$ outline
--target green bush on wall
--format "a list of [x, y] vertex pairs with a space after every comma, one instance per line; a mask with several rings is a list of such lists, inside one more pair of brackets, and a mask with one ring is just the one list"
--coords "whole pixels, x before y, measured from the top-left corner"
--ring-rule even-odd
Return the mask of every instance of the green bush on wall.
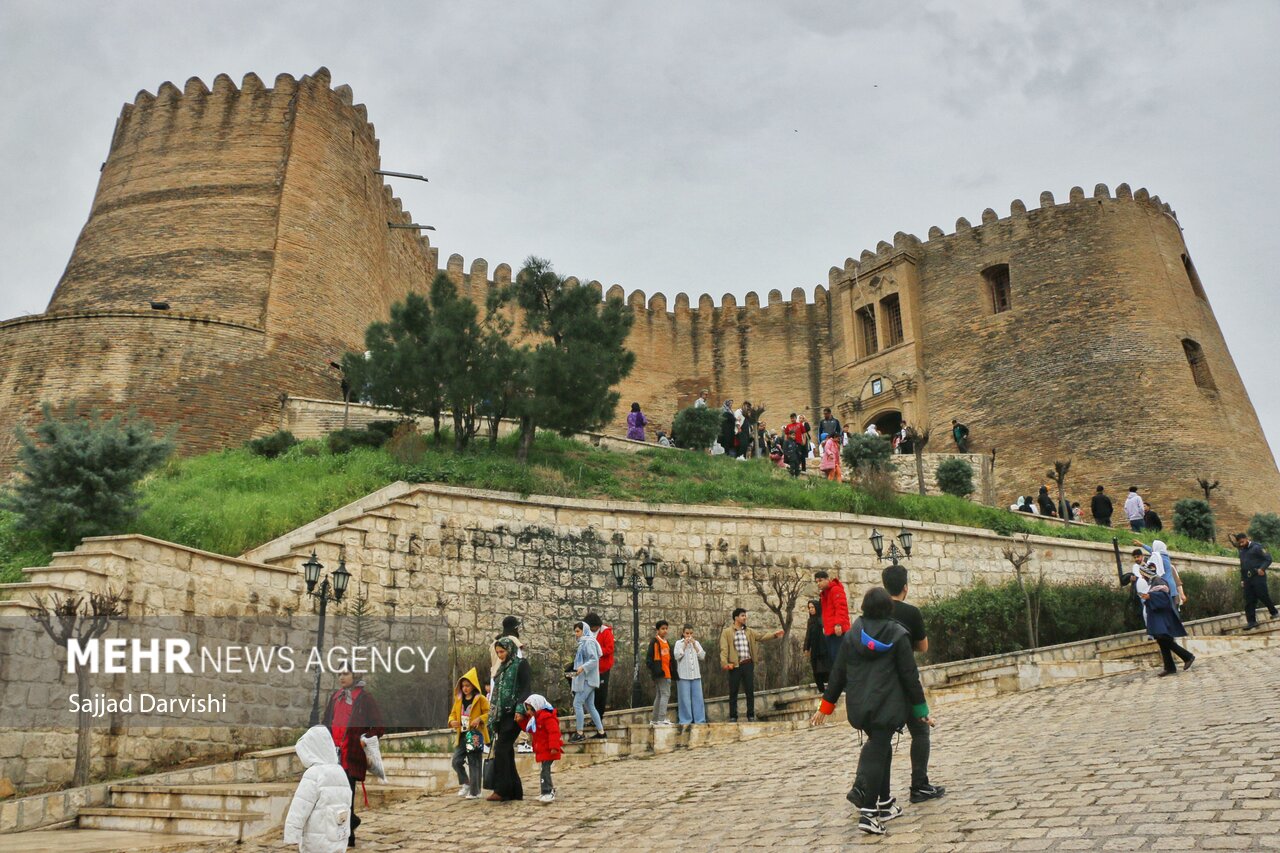
[[971, 464], [962, 459], [950, 458], [942, 462], [937, 468], [936, 477], [939, 488], [943, 493], [957, 497], [966, 498], [974, 492], [973, 471]]

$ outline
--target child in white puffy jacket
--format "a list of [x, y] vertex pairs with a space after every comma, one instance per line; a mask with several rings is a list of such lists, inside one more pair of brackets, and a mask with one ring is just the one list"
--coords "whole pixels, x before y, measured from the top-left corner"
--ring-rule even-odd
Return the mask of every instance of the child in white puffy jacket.
[[285, 821], [283, 840], [287, 843], [297, 843], [300, 853], [338, 853], [347, 849], [350, 832], [349, 822], [352, 792], [347, 776], [338, 759], [337, 748], [329, 731], [324, 726], [313, 726], [301, 737], [294, 748], [306, 769], [292, 800]]

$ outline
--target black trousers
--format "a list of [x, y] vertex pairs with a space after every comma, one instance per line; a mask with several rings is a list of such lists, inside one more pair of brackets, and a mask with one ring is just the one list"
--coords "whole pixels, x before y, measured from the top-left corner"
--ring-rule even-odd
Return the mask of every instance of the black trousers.
[[522, 784], [515, 764], [515, 742], [520, 731], [513, 717], [508, 717], [503, 719], [498, 728], [491, 750], [490, 760], [494, 762], [493, 771], [493, 792], [508, 800], [523, 800]]
[[358, 780], [353, 777], [348, 776], [352, 794], [351, 803], [351, 812], [349, 822], [350, 831], [349, 838], [349, 842], [354, 842], [356, 829], [362, 820], [356, 815], [355, 808], [356, 788]]
[[1177, 671], [1172, 657], [1175, 653], [1183, 662], [1193, 659], [1193, 655], [1184, 648], [1180, 646], [1171, 635], [1158, 635], [1154, 638], [1160, 649], [1165, 672]]
[[823, 692], [829, 679], [830, 674], [828, 664], [824, 661], [820, 662], [813, 660], [811, 652], [811, 665], [815, 683], [818, 691]]
[[729, 671], [729, 719], [735, 722], [738, 718], [738, 696], [740, 690], [745, 690], [747, 713], [748, 719], [753, 720], [755, 716], [754, 677], [754, 661], [746, 661]]
[[890, 776], [892, 756], [892, 740], [894, 732], [890, 729], [874, 729], [866, 732], [857, 768], [854, 786], [862, 795], [862, 809], [876, 809], [876, 800], [888, 801], [890, 797]]
[[913, 718], [906, 724], [911, 736], [911, 747], [910, 752], [912, 771], [911, 789], [915, 790], [928, 787], [929, 783], [928, 774], [928, 765], [930, 754], [930, 726], [921, 719]]
[[1254, 575], [1243, 582], [1244, 607], [1247, 623], [1252, 625], [1257, 623], [1256, 612], [1258, 604], [1262, 604], [1273, 618], [1277, 615], [1277, 608], [1270, 597], [1266, 576]]
[[596, 709], [602, 720], [606, 711], [607, 697], [610, 671], [600, 672], [600, 684], [596, 689], [594, 696], [594, 701]]

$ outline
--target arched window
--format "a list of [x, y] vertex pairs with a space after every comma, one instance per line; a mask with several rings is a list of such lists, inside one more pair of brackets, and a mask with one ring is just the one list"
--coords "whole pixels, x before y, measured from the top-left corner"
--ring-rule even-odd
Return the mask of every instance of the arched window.
[[1182, 339], [1182, 345], [1186, 356], [1196, 385], [1201, 388], [1208, 390], [1217, 390], [1202, 348], [1197, 342], [1191, 339]]
[[988, 302], [991, 314], [998, 314], [1010, 310], [1011, 304], [1011, 289], [1009, 268], [1008, 264], [998, 264], [987, 268], [982, 274], [987, 286]]
[[1195, 295], [1201, 299], [1207, 301], [1207, 297], [1194, 266], [1188, 255], [1183, 253], [1181, 257], [1189, 282]]
[[881, 301], [882, 316], [885, 322], [886, 347], [892, 347], [903, 343], [905, 337], [900, 299], [899, 295], [895, 293], [884, 297]]
[[868, 356], [878, 352], [879, 348], [874, 305], [867, 305], [857, 310], [857, 314], [863, 346], [863, 357]]

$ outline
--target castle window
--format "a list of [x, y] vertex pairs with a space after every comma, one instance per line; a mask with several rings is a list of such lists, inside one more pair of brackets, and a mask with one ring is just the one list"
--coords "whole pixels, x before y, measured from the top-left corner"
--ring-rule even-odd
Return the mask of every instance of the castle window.
[[864, 356], [868, 356], [877, 352], [879, 347], [876, 325], [875, 309], [873, 305], [868, 305], [857, 310]]
[[1186, 356], [1196, 385], [1202, 389], [1211, 390], [1217, 390], [1202, 348], [1196, 341], [1189, 339], [1182, 339], [1182, 345]]
[[1207, 296], [1193, 264], [1188, 255], [1183, 253], [1181, 257], [1189, 282], [1195, 295], [1201, 299], [1207, 301]]
[[886, 346], [892, 347], [902, 343], [904, 339], [904, 332], [900, 299], [898, 294], [892, 294], [881, 300], [882, 315], [885, 322]]
[[1011, 306], [1011, 292], [1009, 268], [1008, 264], [996, 264], [984, 270], [982, 274], [987, 286], [988, 299], [992, 314], [998, 314], [1009, 310]]

